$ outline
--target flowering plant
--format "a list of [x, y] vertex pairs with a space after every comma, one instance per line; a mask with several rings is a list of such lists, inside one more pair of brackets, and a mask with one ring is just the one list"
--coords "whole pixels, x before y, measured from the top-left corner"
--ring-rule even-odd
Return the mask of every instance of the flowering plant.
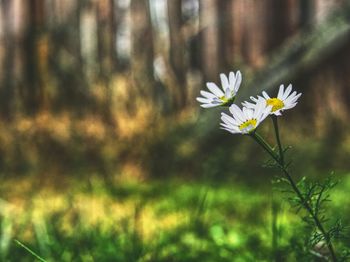
[[[271, 97], [264, 91], [256, 97], [250, 97], [250, 101], [246, 101], [242, 103], [242, 108], [235, 104], [235, 99], [241, 83], [242, 77], [240, 71], [236, 73], [230, 72], [228, 78], [224, 74], [220, 74], [222, 90], [214, 83], [207, 83], [207, 86], [211, 93], [203, 90], [200, 92], [203, 97], [197, 98], [203, 108], [208, 108], [220, 106], [229, 107], [229, 114], [221, 112], [221, 128], [233, 134], [240, 134], [251, 137], [255, 141], [256, 141], [271, 158], [272, 162], [272, 166], [277, 167], [284, 176], [277, 180], [284, 182], [290, 187], [289, 191], [293, 194], [289, 199], [292, 205], [298, 211], [303, 209], [306, 214], [303, 219], [313, 230], [309, 242], [310, 246], [309, 253], [327, 261], [339, 261], [335, 252], [333, 241], [336, 237], [340, 236], [343, 228], [339, 220], [327, 230], [324, 225], [327, 220], [325, 217], [324, 203], [330, 200], [327, 192], [336, 184], [331, 179], [327, 179], [324, 183], [317, 183], [309, 182], [304, 178], [299, 182], [295, 182], [290, 172], [289, 168], [290, 164], [285, 161], [285, 155], [286, 149], [282, 145], [279, 133], [278, 122], [278, 117], [281, 117], [284, 111], [293, 108], [297, 105], [299, 97], [303, 94], [293, 91], [291, 83], [286, 88], [282, 84], [276, 97]], [[258, 134], [257, 129], [269, 115], [272, 120], [277, 146], [273, 147], [261, 136]], [[321, 246], [327, 250], [326, 254], [322, 254], [316, 250]], [[339, 260], [345, 261], [350, 256], [346, 255]]]

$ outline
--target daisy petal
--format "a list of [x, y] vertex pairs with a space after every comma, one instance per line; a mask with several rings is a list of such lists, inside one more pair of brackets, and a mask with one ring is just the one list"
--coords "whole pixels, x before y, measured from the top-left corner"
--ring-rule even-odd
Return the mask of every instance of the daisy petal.
[[218, 87], [215, 83], [210, 82], [208, 83], [207, 84], [207, 88], [214, 94], [218, 97], [220, 97], [224, 96], [224, 94]]
[[230, 72], [229, 75], [229, 79], [230, 89], [233, 90], [234, 90], [236, 80], [236, 76], [235, 76], [234, 72]]
[[277, 98], [281, 99], [282, 96], [284, 92], [284, 85], [282, 85], [284, 84], [280, 85], [278, 93]]
[[247, 101], [243, 101], [245, 102], [242, 102], [242, 106], [249, 108], [252, 108], [250, 109], [254, 108], [255, 104], [252, 103]]
[[201, 104], [200, 106], [203, 108], [210, 108], [215, 107], [218, 105], [214, 104]]
[[203, 97], [210, 98], [214, 98], [217, 97], [213, 94], [209, 92], [202, 90], [201, 89], [200, 93]]
[[226, 88], [225, 92], [225, 96], [228, 100], [230, 98], [231, 92], [229, 88]]
[[237, 71], [236, 76], [234, 87], [234, 92], [237, 93], [239, 89], [240, 85], [242, 81], [242, 76], [240, 71]]
[[281, 100], [284, 100], [288, 97], [292, 90], [292, 86], [293, 85], [289, 84], [283, 95]]
[[269, 95], [264, 91], [262, 93], [265, 99], [270, 99]]
[[196, 100], [201, 103], [210, 103], [211, 100], [210, 100], [206, 98], [201, 97], [197, 97]]
[[[254, 102], [256, 103], [258, 100], [258, 99], [252, 96], [250, 96], [250, 99]], [[259, 99], [259, 96], [258, 97]]]
[[289, 109], [294, 108], [297, 104], [299, 102], [294, 102], [296, 103], [293, 103], [287, 106], [285, 109]]
[[222, 88], [226, 93], [227, 88], [228, 90], [229, 88], [229, 83], [228, 79], [225, 74], [221, 73], [220, 76]]
[[230, 106], [229, 110], [235, 119], [241, 122], [244, 122], [245, 120], [244, 116], [243, 115], [242, 110], [236, 105], [234, 104]]

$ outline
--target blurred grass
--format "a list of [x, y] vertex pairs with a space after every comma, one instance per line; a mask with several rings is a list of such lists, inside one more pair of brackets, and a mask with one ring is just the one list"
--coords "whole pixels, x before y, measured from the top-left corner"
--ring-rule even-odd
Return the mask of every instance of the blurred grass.
[[[150, 180], [146, 182], [125, 181], [106, 186], [105, 181], [97, 176], [84, 180], [70, 179], [64, 188], [45, 187], [35, 188], [35, 194], [28, 194], [30, 187], [37, 185], [29, 179], [25, 181], [7, 181], [1, 185], [2, 197], [0, 204], [0, 219], [1, 224], [0, 245], [2, 261], [34, 261], [33, 257], [27, 252], [14, 243], [14, 238], [19, 240], [42, 257], [49, 261], [270, 261], [274, 259], [278, 261], [299, 261], [302, 254], [305, 229], [301, 221], [278, 192], [272, 190], [272, 184], [249, 186], [236, 182], [209, 182], [177, 179]], [[331, 219], [343, 218], [344, 224], [350, 224], [348, 193], [350, 189], [350, 178], [344, 178], [332, 193], [333, 202], [329, 203]], [[20, 185], [24, 190], [13, 193], [9, 189]], [[278, 245], [273, 246], [273, 237]]]

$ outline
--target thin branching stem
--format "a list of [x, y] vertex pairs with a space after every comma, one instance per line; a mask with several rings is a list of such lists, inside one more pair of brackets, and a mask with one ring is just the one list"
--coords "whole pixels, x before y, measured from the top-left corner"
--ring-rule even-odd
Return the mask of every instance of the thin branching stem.
[[279, 151], [279, 155], [281, 164], [284, 166], [284, 153], [281, 142], [279, 134], [279, 131], [277, 117], [276, 115], [271, 115], [271, 117], [273, 124], [275, 132], [276, 140], [278, 145]]
[[275, 129], [276, 139], [278, 144], [279, 150], [279, 156], [272, 148], [258, 133], [254, 132], [249, 135], [271, 156], [275, 161], [278, 166], [289, 182], [289, 183], [299, 199], [301, 204], [306, 210], [314, 221], [315, 225], [323, 236], [326, 242], [327, 247], [329, 250], [331, 258], [333, 262], [337, 262], [337, 260], [333, 246], [329, 235], [324, 228], [320, 220], [313, 210], [305, 197], [304, 197], [291, 176], [288, 171], [284, 163], [284, 159], [283, 155], [284, 153], [280, 139], [279, 134], [277, 122], [277, 118], [273, 120]]
[[333, 262], [336, 262], [337, 260], [334, 249], [329, 236], [323, 226], [317, 215], [318, 214], [315, 214], [308, 202], [303, 196], [292, 178], [286, 169], [283, 166], [282, 171], [288, 180], [290, 184], [300, 200], [305, 209], [307, 210], [314, 221], [317, 228], [319, 229], [323, 236], [326, 241], [327, 246], [330, 252], [331, 257]]

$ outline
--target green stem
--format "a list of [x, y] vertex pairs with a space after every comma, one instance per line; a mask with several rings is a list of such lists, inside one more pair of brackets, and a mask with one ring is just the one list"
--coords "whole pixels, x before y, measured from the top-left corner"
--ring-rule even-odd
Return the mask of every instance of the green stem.
[[19, 241], [15, 239], [16, 240], [14, 240], [16, 244], [17, 244], [23, 248], [37, 259], [42, 262], [46, 262], [46, 260], [42, 258], [29, 248], [25, 245]]
[[275, 132], [275, 134], [279, 150], [279, 155], [281, 163], [284, 167], [284, 154], [280, 138], [279, 134], [279, 130], [278, 125], [277, 116], [273, 115], [271, 117], [273, 124]]
[[[289, 182], [292, 188], [298, 197], [303, 206], [310, 215], [314, 221], [315, 225], [319, 230], [322, 234], [325, 240], [331, 256], [333, 262], [337, 262], [337, 260], [334, 249], [329, 236], [326, 232], [321, 222], [317, 216], [313, 211], [310, 205], [303, 196], [299, 189], [286, 168], [282, 159], [283, 152], [281, 144], [279, 139], [278, 137], [280, 151], [280, 157], [275, 153], [270, 145], [258, 134], [255, 132], [249, 135], [270, 155], [274, 159], [285, 176]], [[279, 138], [278, 130], [275, 129], [276, 137], [278, 136]]]
[[278, 155], [274, 152], [272, 148], [258, 133], [254, 132], [255, 133], [251, 133], [250, 136], [266, 151], [279, 165], [279, 159]]

